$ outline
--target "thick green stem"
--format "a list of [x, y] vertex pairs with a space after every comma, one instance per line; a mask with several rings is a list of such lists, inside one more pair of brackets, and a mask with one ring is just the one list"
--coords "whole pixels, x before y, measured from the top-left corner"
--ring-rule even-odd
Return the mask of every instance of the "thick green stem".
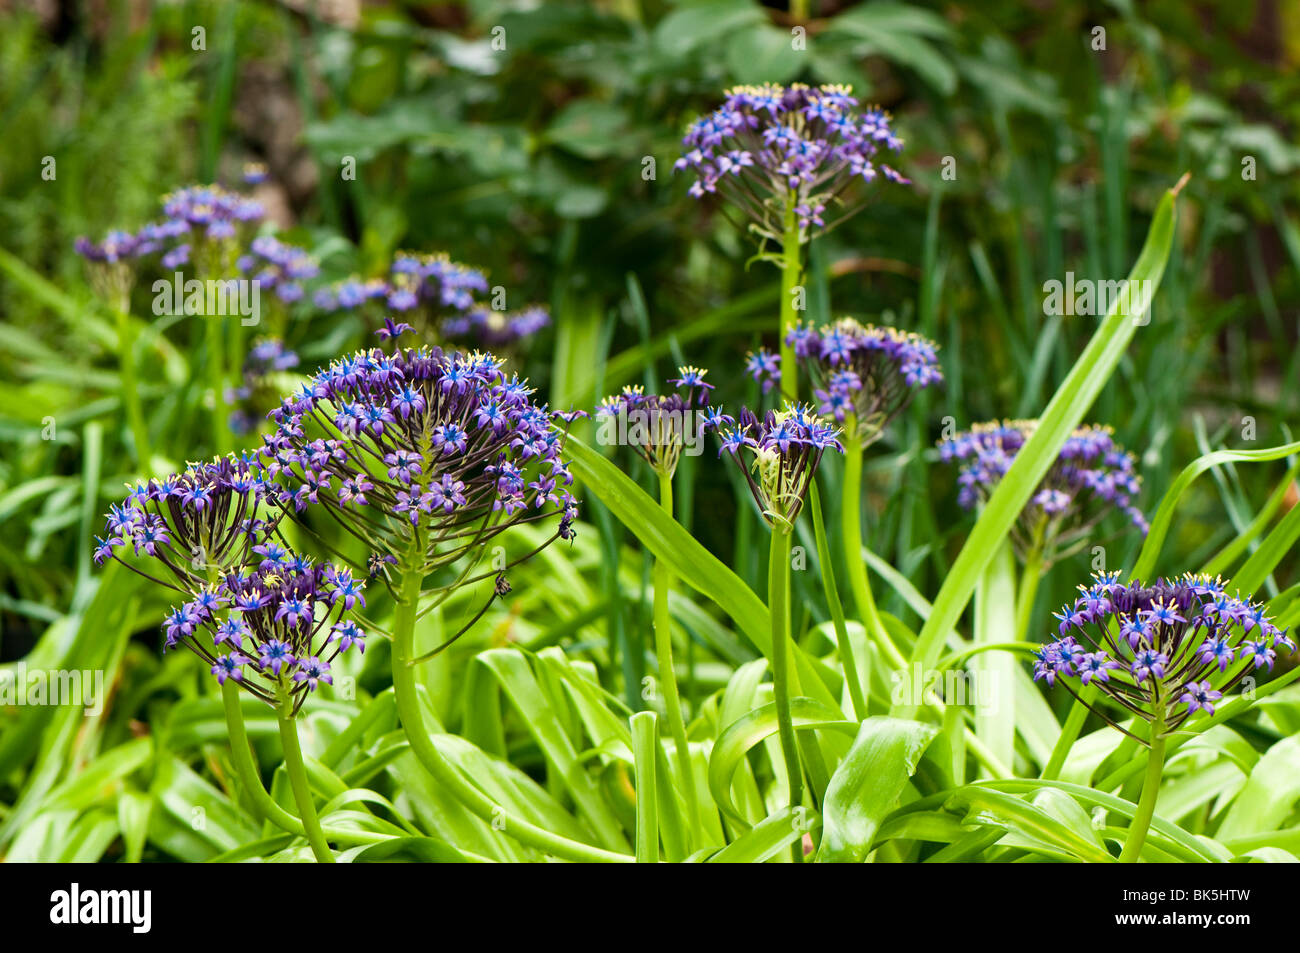
[[[768, 598], [772, 632], [772, 649], [771, 658], [775, 703], [778, 721], [780, 746], [787, 773], [790, 807], [795, 810], [801, 805], [803, 797], [801, 768], [791, 710], [789, 660], [789, 615], [788, 596], [791, 535], [780, 526], [772, 528], [769, 562], [769, 577]], [[797, 864], [803, 860], [803, 841], [796, 841], [792, 848], [792, 857]]]
[[306, 773], [305, 765], [298, 737], [292, 699], [282, 680], [277, 685], [277, 714], [285, 767], [293, 795], [299, 811], [305, 835], [319, 863], [334, 863], [334, 858], [321, 827], [315, 808]]
[[1166, 740], [1163, 736], [1164, 726], [1164, 700], [1157, 690], [1155, 701], [1157, 715], [1151, 726], [1149, 758], [1138, 807], [1128, 831], [1127, 839], [1119, 857], [1121, 863], [1137, 863], [1154, 815], [1162, 777], [1165, 754]]
[[815, 480], [810, 487], [809, 504], [813, 520], [815, 536], [825, 595], [831, 615], [845, 677], [855, 717], [860, 721], [868, 718], [868, 704], [852, 648], [848, 638], [843, 611], [836, 584], [820, 502], [818, 489]]
[[801, 280], [801, 257], [800, 234], [795, 208], [795, 201], [792, 197], [788, 202], [785, 214], [782, 256], [782, 286], [780, 308], [779, 346], [781, 379], [780, 388], [783, 399], [796, 403], [798, 393], [797, 366], [792, 344], [788, 343], [788, 335], [798, 322], [798, 312], [795, 299]]
[[[671, 581], [671, 572], [665, 560], [656, 559], [653, 571], [654, 595], [654, 642], [670, 733], [673, 738], [693, 838], [698, 835], [700, 828], [700, 814], [689, 745], [674, 665], [668, 598]], [[661, 506], [671, 519], [673, 511], [673, 494], [671, 477], [660, 473], [659, 477]]]
[[861, 620], [868, 634], [890, 663], [900, 670], [906, 668], [907, 662], [888, 635], [873, 598], [868, 579], [866, 563], [862, 556], [861, 521], [861, 491], [863, 460], [863, 444], [857, 429], [857, 420], [850, 414], [845, 423], [845, 469], [843, 482], [841, 512], [842, 540], [850, 584]]
[[149, 475], [151, 455], [147, 431], [140, 403], [135, 355], [134, 341], [129, 310], [129, 297], [119, 303], [117, 310], [118, 340], [122, 400], [131, 434], [138, 466], [145, 475]]
[[[235, 771], [246, 793], [252, 800], [258, 816], [289, 833], [302, 837], [305, 833], [302, 822], [283, 808], [269, 795], [262, 783], [258, 767], [252, 755], [240, 705], [240, 690], [234, 680], [227, 680], [223, 688], [223, 700]], [[356, 846], [380, 843], [391, 839], [391, 835], [347, 829], [324, 827], [323, 831], [330, 841], [345, 846]]]
[[432, 742], [419, 703], [414, 671], [414, 631], [424, 571], [419, 564], [420, 542], [416, 539], [401, 569], [397, 606], [392, 635], [392, 678], [399, 719], [414, 755], [435, 780], [478, 816], [523, 844], [563, 859], [580, 862], [633, 862], [634, 856], [609, 851], [554, 834], [511, 814], [473, 785], [447, 760]]
[[1041, 546], [1036, 546], [1027, 554], [1023, 568], [1019, 590], [1016, 617], [1016, 632], [1019, 639], [1029, 640], [1028, 630], [1031, 622], [1034, 603], [1042, 572], [1043, 562], [1043, 552]]

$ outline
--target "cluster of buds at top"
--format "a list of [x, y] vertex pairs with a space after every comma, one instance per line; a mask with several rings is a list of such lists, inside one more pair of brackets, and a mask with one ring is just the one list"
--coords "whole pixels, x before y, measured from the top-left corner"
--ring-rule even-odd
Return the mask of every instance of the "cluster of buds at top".
[[[578, 508], [568, 488], [573, 480], [561, 456], [569, 415], [553, 415], [533, 402], [526, 382], [504, 373], [500, 360], [490, 354], [450, 352], [425, 347], [399, 350], [389, 355], [375, 348], [342, 358], [320, 371], [270, 415], [275, 427], [259, 451], [267, 481], [277, 487], [271, 498], [310, 530], [309, 511], [323, 514], [360, 541], [373, 556], [361, 570], [387, 578], [389, 565], [426, 574], [460, 564], [455, 580], [437, 588], [447, 595], [461, 585], [497, 575], [493, 598], [508, 590], [501, 573], [519, 559], [477, 576], [472, 573], [489, 545], [514, 524], [555, 521], [555, 531], [538, 549], [558, 538], [571, 538]], [[565, 422], [566, 430], [553, 425], [553, 416]]]
[[858, 438], [865, 447], [878, 439], [886, 426], [907, 406], [916, 392], [943, 380], [937, 357], [938, 345], [921, 335], [888, 327], [864, 325], [852, 318], [844, 318], [820, 330], [808, 325], [796, 326], [786, 335], [795, 355], [809, 368], [814, 383], [819, 413], [843, 424], [851, 413]]
[[822, 456], [827, 449], [845, 450], [838, 439], [839, 429], [826, 424], [807, 407], [788, 404], [781, 411], [769, 411], [761, 421], [747, 408], [741, 409], [739, 421], [718, 413], [710, 424], [717, 429], [721, 445], [719, 455], [726, 453], [739, 464], [758, 507], [770, 526], [789, 532], [800, 512]]
[[[1133, 456], [1116, 444], [1110, 427], [1090, 425], [1076, 429], [1066, 442], [1011, 531], [1012, 542], [1021, 558], [1035, 548], [1044, 555], [1044, 567], [1081, 549], [1098, 524], [1112, 511], [1119, 511], [1144, 535], [1149, 525], [1133, 501], [1141, 487]], [[983, 423], [940, 443], [940, 459], [960, 464], [958, 503], [970, 510], [987, 500], [1037, 426], [1037, 420]]]
[[856, 207], [845, 199], [854, 181], [873, 182], [878, 176], [905, 185], [909, 180], [876, 159], [882, 148], [898, 152], [904, 143], [893, 134], [888, 115], [880, 109], [861, 109], [849, 86], [764, 85], [731, 88], [721, 108], [693, 123], [683, 141], [684, 153], [673, 168], [696, 175], [689, 192], [697, 198], [716, 192], [749, 218], [753, 229], [762, 237], [782, 243], [792, 216], [803, 240], [846, 219]]
[[708, 370], [689, 366], [679, 367], [678, 378], [668, 380], [679, 392], [666, 395], [647, 395], [641, 386], [627, 386], [621, 393], [607, 397], [596, 407], [595, 416], [601, 423], [597, 438], [602, 445], [628, 444], [657, 474], [672, 478], [684, 449], [689, 446], [698, 446], [705, 429], [724, 420], [709, 405], [709, 392], [714, 386], [703, 381]]
[[[1092, 585], [1080, 588], [1080, 597], [1057, 613], [1059, 639], [1039, 648], [1033, 676], [1053, 686], [1058, 680], [1078, 697], [1074, 683], [1097, 686], [1102, 695], [1137, 717], [1153, 723], [1161, 733], [1174, 732], [1197, 710], [1212, 714], [1223, 695], [1260, 668], [1272, 669], [1278, 647], [1293, 653], [1295, 644], [1269, 619], [1264, 605], [1228, 592], [1220, 579], [1188, 574], [1173, 581], [1159, 580], [1149, 587], [1139, 582], [1120, 584], [1117, 574], [1095, 574]], [[1132, 736], [1104, 709], [1090, 705], [1097, 714], [1118, 729]]]

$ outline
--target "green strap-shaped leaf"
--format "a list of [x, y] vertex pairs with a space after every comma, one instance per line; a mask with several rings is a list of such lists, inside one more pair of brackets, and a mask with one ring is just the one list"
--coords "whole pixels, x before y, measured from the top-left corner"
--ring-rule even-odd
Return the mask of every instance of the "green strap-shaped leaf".
[[[1140, 256], [1103, 322], [1041, 415], [1037, 429], [1020, 451], [988, 502], [946, 578], [914, 648], [911, 660], [931, 669], [941, 654], [947, 633], [955, 627], [981, 575], [1072, 431], [1080, 424], [1123, 355], [1163, 275], [1173, 241], [1175, 222], [1175, 199], [1181, 183], [1164, 195], [1157, 209]], [[905, 718], [915, 713], [915, 705], [897, 706], [892, 713]], [[1136, 287], [1150, 288], [1150, 294], [1133, 294]], [[1133, 282], [1150, 282], [1144, 287]]]
[[726, 847], [706, 858], [708, 863], [761, 863], [776, 856], [796, 840], [815, 827], [815, 816], [810, 812], [798, 814], [788, 806], [766, 818]]
[[1195, 479], [1211, 468], [1227, 462], [1265, 462], [1277, 460], [1300, 452], [1300, 441], [1273, 448], [1243, 451], [1217, 451], [1200, 457], [1186, 466], [1166, 492], [1156, 513], [1152, 519], [1149, 532], [1132, 572], [1132, 577], [1146, 581], [1154, 571], [1156, 560], [1170, 527], [1175, 509], [1180, 498]]
[[1260, 758], [1243, 789], [1237, 796], [1216, 834], [1217, 838], [1224, 841], [1274, 830], [1283, 825], [1300, 799], [1300, 736], [1293, 736], [1276, 743]]
[[851, 750], [832, 776], [823, 807], [823, 840], [816, 859], [820, 862], [862, 862], [870, 851], [881, 822], [895, 808], [907, 782], [914, 772], [926, 748], [938, 732], [937, 727], [919, 722], [875, 715], [862, 722]]
[[[748, 823], [734, 803], [731, 793], [731, 781], [742, 760], [750, 749], [778, 731], [778, 724], [775, 703], [768, 703], [753, 711], [747, 713], [723, 731], [711, 753], [709, 764], [709, 787], [716, 803], [729, 816], [743, 824]], [[857, 731], [857, 723], [845, 720], [839, 711], [810, 698], [799, 696], [791, 699], [792, 719], [796, 730], [828, 728], [849, 733]]]
[[1110, 863], [1115, 859], [1094, 840], [1074, 830], [1046, 811], [1021, 798], [984, 787], [969, 786], [957, 790], [945, 805], [948, 809], [965, 814], [968, 822], [999, 827], [1046, 848], [1090, 863]]
[[735, 573], [706, 549], [661, 509], [659, 505], [630, 478], [599, 453], [571, 434], [566, 441], [565, 453], [573, 472], [587, 487], [624, 525], [628, 526], [651, 553], [671, 566], [676, 577], [717, 603], [736, 623], [753, 644], [765, 655], [770, 655], [770, 622], [765, 604]]

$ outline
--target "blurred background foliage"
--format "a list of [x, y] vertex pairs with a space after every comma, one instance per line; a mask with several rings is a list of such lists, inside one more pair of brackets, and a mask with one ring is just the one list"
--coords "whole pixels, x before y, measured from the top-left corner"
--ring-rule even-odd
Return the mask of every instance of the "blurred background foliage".
[[[971, 522], [931, 449], [943, 426], [1038, 413], [1095, 328], [1096, 318], [1044, 315], [1045, 280], [1123, 278], [1160, 194], [1188, 170], [1178, 241], [1153, 314], [1091, 414], [1142, 459], [1148, 513], [1182, 466], [1211, 447], [1268, 447], [1289, 439], [1300, 380], [1297, 317], [1300, 5], [1272, 0], [1113, 2], [813, 2], [810, 19], [797, 24], [783, 5], [744, 0], [480, 2], [0, 0], [0, 662], [14, 662], [39, 645], [56, 659], [85, 637], [81, 621], [112, 585], [113, 623], [134, 634], [116, 730], [126, 738], [159, 698], [195, 693], [188, 660], [159, 659], [158, 605], [116, 575], [100, 584], [88, 568], [89, 537], [130, 472], [110, 317], [93, 297], [72, 239], [149, 221], [161, 192], [196, 180], [236, 183], [245, 161], [265, 162], [271, 177], [257, 192], [278, 224], [319, 254], [326, 278], [383, 275], [395, 249], [445, 250], [510, 289], [511, 306], [547, 302], [556, 322], [530, 350], [526, 370], [555, 404], [585, 406], [625, 383], [662, 380], [679, 359], [709, 367], [724, 403], [757, 394], [741, 370], [746, 350], [773, 341], [778, 276], [720, 214], [690, 198], [671, 170], [685, 126], [734, 82], [842, 82], [891, 111], [907, 144], [901, 166], [916, 185], [879, 192], [869, 210], [815, 246], [809, 270], [809, 315], [818, 322], [845, 313], [921, 331], [942, 343], [946, 388], [919, 400], [869, 460], [871, 548], [932, 594]], [[601, 558], [635, 542], [593, 501], [584, 570], [620, 604], [548, 637], [594, 653], [611, 689], [635, 705], [645, 649], [645, 565], [601, 569]], [[190, 421], [212, 397], [192, 382], [189, 331], [143, 323], [142, 394], [160, 454], [175, 464], [212, 453]], [[1199, 566], [1238, 532], [1278, 486], [1276, 468], [1225, 469], [1193, 488], [1166, 551], [1167, 572]], [[761, 592], [755, 520], [710, 452], [682, 468], [679, 519]], [[345, 316], [296, 321], [285, 335], [308, 369], [367, 341], [361, 323]], [[35, 745], [81, 745], [42, 725], [42, 737], [0, 742], [0, 791], [17, 790]], [[705, 616], [691, 634], [709, 658], [732, 664], [750, 656]], [[1068, 597], [1091, 556], [1045, 581], [1038, 616]], [[824, 619], [816, 578], [797, 578], [796, 630]], [[1111, 569], [1130, 563], [1139, 541], [1122, 535], [1106, 553]], [[511, 618], [559, 609], [525, 593]], [[883, 606], [904, 618], [911, 610], [890, 594]]]

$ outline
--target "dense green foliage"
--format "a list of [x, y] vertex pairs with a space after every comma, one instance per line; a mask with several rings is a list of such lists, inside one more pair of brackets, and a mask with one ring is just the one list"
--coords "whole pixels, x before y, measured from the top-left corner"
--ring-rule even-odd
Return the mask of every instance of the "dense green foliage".
[[[220, 690], [195, 656], [161, 650], [168, 595], [118, 566], [93, 567], [92, 541], [123, 484], [258, 441], [213, 432], [223, 399], [211, 389], [212, 343], [197, 320], [152, 316], [147, 287], [138, 287], [124, 324], [92, 287], [72, 240], [150, 221], [161, 193], [194, 181], [236, 183], [247, 160], [266, 162], [285, 237], [314, 251], [325, 281], [385, 275], [396, 250], [441, 251], [485, 269], [512, 301], [547, 303], [554, 321], [513, 358], [554, 408], [587, 408], [629, 383], [655, 391], [679, 364], [707, 366], [722, 404], [758, 406], [760, 387], [742, 371], [748, 350], [775, 346], [780, 276], [715, 205], [694, 201], [672, 168], [685, 127], [736, 82], [846, 83], [892, 112], [914, 187], [877, 193], [864, 213], [810, 246], [806, 318], [820, 326], [843, 314], [917, 331], [940, 343], [945, 386], [919, 396], [864, 458], [862, 557], [892, 646], [926, 671], [1003, 666], [1014, 700], [994, 713], [899, 703], [892, 659], [850, 593], [838, 454], [822, 462], [818, 513], [797, 522], [790, 587], [794, 725], [807, 772], [804, 806], [791, 807], [773, 689], [767, 531], [738, 472], [706, 452], [679, 465], [671, 514], [661, 511], [654, 476], [625, 449], [598, 446], [591, 422], [577, 423], [568, 451], [583, 506], [577, 534], [510, 570], [512, 590], [447, 651], [415, 668], [416, 696], [395, 699], [388, 639], [340, 667], [356, 690], [322, 689], [298, 718], [315, 805], [339, 859], [528, 860], [568, 853], [509, 835], [516, 817], [565, 842], [626, 859], [788, 860], [808, 833], [817, 860], [1114, 860], [1139, 806], [1146, 749], [1030, 680], [1030, 646], [1056, 636], [1052, 614], [1098, 566], [1145, 579], [1188, 571], [1222, 572], [1289, 626], [1298, 617], [1293, 432], [1300, 386], [1300, 245], [1295, 50], [1267, 47], [1264, 4], [1210, 3], [1213, 30], [1181, 2], [1052, 5], [832, 3], [807, 23], [807, 50], [791, 50], [791, 18], [749, 0], [484, 3], [375, 3], [346, 25], [267, 3], [192, 2], [43, 24], [33, 13], [0, 15], [0, 600], [0, 671], [101, 670], [111, 691], [102, 712], [0, 701], [0, 857], [15, 860], [311, 859], [307, 841], [269, 820], [256, 772], [289, 822], [298, 824], [274, 713], [250, 697], [240, 703], [257, 766], [245, 771]], [[1144, 860], [1294, 860], [1300, 856], [1300, 696], [1293, 659], [1281, 658], [1271, 680], [1171, 741]], [[1003, 547], [1010, 527], [1073, 428], [1089, 420], [1108, 425], [1140, 461], [1148, 538], [1117, 525], [1047, 570], [1021, 618], [997, 600], [1025, 585]], [[1039, 417], [1041, 428], [978, 516], [957, 506], [956, 469], [939, 461], [934, 441], [982, 420]], [[278, 394], [339, 355], [373, 344], [373, 320], [301, 307], [282, 332], [303, 363], [272, 381]], [[1067, 275], [1157, 283], [1149, 320], [1044, 314], [1044, 283]], [[665, 598], [691, 752], [679, 760], [663, 705], [653, 623], [658, 579], [672, 580]], [[465, 591], [414, 623], [416, 645], [430, 649], [473, 617], [480, 601]], [[138, 464], [122, 391], [123, 341], [131, 351], [152, 459]], [[867, 711], [857, 711], [841, 657], [847, 643], [857, 660]], [[374, 583], [369, 616], [397, 626], [395, 603]], [[429, 732], [421, 753], [402, 730], [413, 702]], [[463, 772], [473, 796], [428, 771], [431, 758]], [[507, 548], [527, 553], [545, 533], [514, 529]]]

